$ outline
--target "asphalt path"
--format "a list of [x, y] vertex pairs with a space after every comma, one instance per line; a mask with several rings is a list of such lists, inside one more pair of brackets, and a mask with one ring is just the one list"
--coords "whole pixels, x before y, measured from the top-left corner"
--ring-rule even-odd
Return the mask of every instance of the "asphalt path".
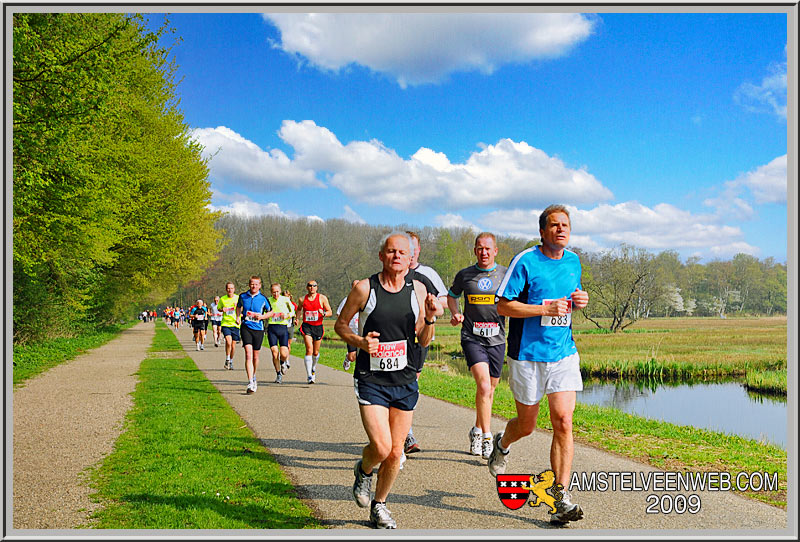
[[[398, 533], [411, 530], [435, 536], [466, 535], [472, 532], [494, 536], [529, 534], [531, 529], [620, 535], [653, 532], [659, 536], [721, 535], [765, 536], [787, 534], [787, 512], [728, 491], [683, 491], [657, 492], [618, 487], [604, 491], [570, 487], [573, 500], [584, 509], [584, 519], [559, 528], [551, 525], [545, 507], [524, 506], [516, 510], [507, 509], [499, 500], [495, 478], [489, 474], [485, 461], [468, 453], [468, 432], [474, 422], [474, 410], [422, 395], [414, 415], [413, 428], [423, 451], [409, 456], [386, 502], [398, 525]], [[233, 371], [224, 370], [224, 350], [209, 340], [204, 351], [196, 351], [189, 327], [175, 333], [188, 354], [280, 464], [303, 498], [327, 528], [354, 530], [354, 536], [367, 536], [369, 510], [357, 507], [352, 497], [353, 468], [366, 441], [354, 393], [352, 374], [318, 365], [316, 384], [307, 384], [302, 359], [294, 357], [282, 384], [276, 384], [270, 353], [265, 343], [258, 369], [258, 392], [245, 394], [244, 350], [238, 344]], [[576, 444], [573, 471], [588, 474], [633, 473], [634, 478], [663, 471], [586, 445]], [[538, 430], [512, 446], [506, 474], [536, 474], [549, 468], [550, 432]], [[683, 507], [693, 492], [699, 497], [700, 512], [666, 513], [669, 505]], [[502, 430], [507, 420], [493, 417], [492, 431]]]

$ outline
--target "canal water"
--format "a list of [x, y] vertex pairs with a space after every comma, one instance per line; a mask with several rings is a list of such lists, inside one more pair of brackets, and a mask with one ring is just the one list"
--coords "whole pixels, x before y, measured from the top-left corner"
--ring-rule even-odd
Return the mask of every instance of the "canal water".
[[787, 404], [785, 399], [764, 395], [749, 393], [740, 382], [706, 382], [689, 384], [644, 386], [631, 382], [605, 382], [585, 380], [584, 391], [577, 394], [577, 400], [582, 403], [616, 408], [628, 413], [681, 425], [686, 425], [745, 437], [774, 444], [786, 449], [787, 435]]
[[[746, 390], [741, 382], [729, 379], [694, 383], [682, 383], [627, 381], [603, 381], [584, 378], [584, 391], [577, 393], [577, 402], [615, 408], [630, 414], [680, 425], [685, 425], [744, 437], [774, 444], [786, 449], [787, 435], [787, 405], [785, 397], [755, 394]], [[461, 374], [468, 374], [464, 358], [457, 357], [447, 360], [448, 365]], [[504, 366], [502, 379], [507, 381], [507, 367]]]

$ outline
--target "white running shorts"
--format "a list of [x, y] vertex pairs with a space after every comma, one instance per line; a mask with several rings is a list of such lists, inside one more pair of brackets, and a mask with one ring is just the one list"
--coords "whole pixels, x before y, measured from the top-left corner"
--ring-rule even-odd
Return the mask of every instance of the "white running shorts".
[[579, 366], [580, 360], [579, 355], [577, 352], [556, 362], [535, 362], [508, 358], [507, 363], [509, 367], [509, 385], [515, 400], [523, 404], [530, 405], [538, 404], [544, 395], [557, 392], [568, 391], [583, 391], [583, 385]]

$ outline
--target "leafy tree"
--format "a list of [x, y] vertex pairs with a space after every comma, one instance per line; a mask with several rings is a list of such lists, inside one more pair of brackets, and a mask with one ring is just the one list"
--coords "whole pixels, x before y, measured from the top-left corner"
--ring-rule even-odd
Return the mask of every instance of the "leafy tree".
[[167, 61], [168, 51], [157, 46], [158, 39], [169, 30], [166, 22], [158, 32], [147, 32], [142, 16], [92, 13], [15, 13], [13, 17], [13, 123], [14, 335], [15, 341], [32, 340], [44, 334], [71, 334], [74, 330], [68, 325], [59, 330], [51, 327], [53, 310], [67, 323], [90, 320], [101, 322], [125, 317], [145, 298], [153, 301], [205, 268], [219, 246], [220, 234], [212, 227], [216, 216], [206, 208], [211, 198], [206, 165], [177, 108], [173, 66]]

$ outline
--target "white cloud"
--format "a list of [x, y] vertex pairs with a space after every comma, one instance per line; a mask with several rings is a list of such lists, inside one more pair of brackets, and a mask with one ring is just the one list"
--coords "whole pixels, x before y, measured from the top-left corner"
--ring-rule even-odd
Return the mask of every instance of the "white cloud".
[[212, 211], [219, 211], [246, 218], [250, 218], [264, 216], [273, 216], [291, 219], [303, 219], [315, 221], [324, 221], [321, 217], [314, 215], [304, 216], [290, 211], [286, 212], [281, 210], [279, 204], [272, 202], [266, 204], [253, 201], [245, 196], [224, 194], [215, 190], [213, 198], [217, 201], [222, 201], [226, 203], [225, 205], [208, 205]]
[[787, 115], [787, 62], [770, 64], [767, 74], [758, 85], [748, 82], [742, 83], [734, 93], [734, 101], [749, 111], [756, 112], [772, 112], [786, 121]]
[[407, 211], [427, 206], [452, 209], [467, 207], [520, 205], [554, 200], [583, 203], [612, 199], [612, 193], [584, 169], [570, 169], [561, 160], [525, 143], [504, 139], [473, 154], [463, 164], [454, 164], [442, 153], [421, 147], [408, 161], [378, 141], [355, 141], [343, 145], [331, 131], [308, 120], [300, 122], [283, 121], [279, 136], [295, 149], [294, 163], [299, 169], [331, 172], [329, 182], [350, 198], [373, 205], [384, 205]]
[[767, 203], [787, 203], [787, 155], [785, 154], [776, 158], [767, 164], [759, 167], [741, 177], [737, 182], [746, 187], [751, 191], [756, 202], [760, 204]]
[[590, 36], [597, 22], [596, 16], [576, 13], [427, 13], [280, 13], [263, 15], [264, 19], [274, 24], [281, 32], [280, 48], [288, 53], [303, 57], [312, 65], [323, 70], [338, 71], [352, 64], [358, 64], [396, 79], [401, 87], [440, 82], [453, 72], [474, 71], [490, 74], [503, 64], [529, 62], [536, 59], [557, 57], [566, 54], [570, 49]]
[[344, 212], [341, 218], [347, 221], [356, 223], [361, 224], [366, 224], [366, 221], [348, 205], [344, 205]]
[[787, 155], [783, 155], [774, 159], [767, 164], [741, 175], [737, 179], [724, 183], [718, 196], [706, 199], [704, 205], [715, 208], [717, 215], [728, 219], [749, 220], [756, 214], [751, 204], [745, 199], [748, 191], [755, 204], [785, 204], [787, 200]]
[[210, 176], [217, 184], [232, 186], [248, 186], [259, 189], [281, 189], [304, 186], [323, 186], [316, 178], [312, 170], [299, 168], [285, 153], [278, 149], [266, 151], [227, 127], [221, 126], [214, 128], [201, 128], [192, 130], [191, 137], [204, 146], [203, 157], [209, 159]]
[[[653, 251], [672, 250], [685, 251], [695, 249], [708, 256], [732, 256], [739, 252], [757, 255], [760, 249], [743, 242], [743, 232], [737, 227], [720, 224], [715, 215], [698, 215], [664, 203], [649, 207], [633, 201], [614, 205], [602, 204], [590, 210], [581, 210], [568, 205], [574, 234], [571, 237], [571, 244], [591, 252], [625, 243]], [[516, 209], [509, 211], [493, 211], [482, 217], [481, 222], [494, 232], [513, 234], [531, 238], [539, 236], [538, 219], [541, 209], [522, 210]]]
[[443, 215], [437, 215], [434, 219], [435, 223], [440, 226], [446, 228], [467, 228], [477, 232], [482, 231], [479, 227], [457, 214], [448, 213]]

